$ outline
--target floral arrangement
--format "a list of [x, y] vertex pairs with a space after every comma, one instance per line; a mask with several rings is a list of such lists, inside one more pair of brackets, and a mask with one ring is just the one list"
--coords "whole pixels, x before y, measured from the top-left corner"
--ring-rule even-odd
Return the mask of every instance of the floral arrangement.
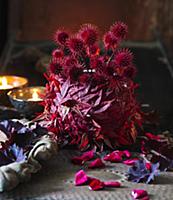
[[136, 69], [133, 63], [133, 56], [129, 49], [120, 48], [120, 44], [127, 35], [127, 25], [121, 22], [117, 22], [111, 26], [109, 31], [104, 34], [102, 43], [99, 43], [98, 30], [96, 26], [89, 24], [84, 24], [76, 34], [70, 34], [63, 29], [57, 31], [54, 37], [57, 47], [52, 53], [52, 58], [50, 64], [49, 70], [46, 75], [48, 82], [46, 89], [46, 97], [44, 102], [45, 108], [44, 114], [44, 119], [46, 126], [52, 132], [59, 143], [67, 144], [78, 145], [79, 149], [84, 150], [95, 146], [101, 149], [105, 144], [112, 148], [123, 145], [130, 145], [134, 143], [137, 135], [137, 127], [141, 127], [142, 121], [140, 107], [135, 96], [135, 90], [137, 85], [133, 80], [136, 73]]

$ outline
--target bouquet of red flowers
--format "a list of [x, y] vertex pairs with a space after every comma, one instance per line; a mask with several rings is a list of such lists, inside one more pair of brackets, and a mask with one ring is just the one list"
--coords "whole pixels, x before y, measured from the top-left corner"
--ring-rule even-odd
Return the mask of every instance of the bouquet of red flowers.
[[77, 144], [82, 151], [93, 146], [102, 148], [104, 143], [112, 148], [122, 145], [130, 145], [134, 143], [137, 135], [136, 127], [141, 125], [142, 122], [140, 108], [135, 96], [134, 91], [137, 85], [133, 80], [136, 73], [136, 69], [133, 63], [133, 54], [127, 49], [119, 49], [122, 40], [126, 38], [127, 32], [127, 27], [124, 23], [118, 22], [111, 26], [109, 31], [103, 37], [103, 43], [99, 43], [98, 32], [98, 28], [90, 24], [86, 24], [82, 25], [79, 31], [75, 35], [71, 35], [63, 29], [56, 32], [54, 37], [58, 47], [52, 53], [52, 57], [48, 73], [46, 74], [48, 82], [46, 86], [46, 95], [44, 103], [45, 109], [43, 114], [45, 123], [48, 129], [53, 132], [58, 142], [68, 144]]

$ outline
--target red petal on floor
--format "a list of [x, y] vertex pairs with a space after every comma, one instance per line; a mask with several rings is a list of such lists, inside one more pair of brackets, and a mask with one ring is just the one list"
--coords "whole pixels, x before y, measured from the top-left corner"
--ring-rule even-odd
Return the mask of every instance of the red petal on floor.
[[134, 199], [140, 199], [143, 198], [141, 199], [146, 198], [148, 197], [148, 199], [149, 199], [147, 191], [140, 189], [136, 189], [132, 190], [131, 194]]
[[121, 162], [122, 160], [122, 155], [116, 152], [113, 152], [109, 154], [104, 157], [105, 162], [106, 161], [115, 162]]
[[121, 183], [116, 181], [105, 181], [104, 184], [105, 187], [120, 187], [121, 185]]
[[105, 165], [101, 159], [99, 158], [96, 159], [89, 164], [88, 168], [92, 169], [97, 168], [101, 168], [105, 167]]
[[75, 181], [74, 182], [76, 186], [78, 186], [83, 185], [87, 183], [89, 179], [85, 172], [82, 170], [78, 171], [75, 175]]
[[92, 151], [88, 151], [82, 154], [81, 157], [84, 161], [88, 161], [94, 158], [94, 150], [90, 150]]
[[89, 185], [89, 189], [92, 190], [96, 191], [99, 190], [103, 189], [104, 187], [104, 183], [97, 179], [95, 179], [93, 178]]
[[131, 153], [127, 150], [124, 150], [123, 152], [126, 157], [129, 158], [131, 157]]

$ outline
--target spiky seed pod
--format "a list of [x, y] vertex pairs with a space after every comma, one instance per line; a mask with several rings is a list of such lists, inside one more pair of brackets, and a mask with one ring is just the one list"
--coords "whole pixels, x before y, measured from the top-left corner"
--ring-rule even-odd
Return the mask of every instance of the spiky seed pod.
[[65, 45], [67, 40], [69, 37], [69, 35], [66, 31], [58, 29], [54, 35], [54, 39], [57, 44], [60, 45]]
[[85, 48], [84, 45], [83, 41], [79, 38], [75, 37], [71, 37], [71, 39], [70, 37], [67, 44], [69, 48], [71, 51], [71, 52], [75, 53], [79, 53], [83, 51], [84, 51]]
[[104, 35], [103, 40], [104, 44], [107, 49], [111, 48], [115, 49], [116, 48], [118, 44], [118, 39], [111, 33], [113, 32], [108, 32]]
[[110, 30], [117, 39], [125, 39], [127, 35], [128, 31], [128, 29], [127, 25], [122, 22], [118, 22], [114, 23], [111, 27]]
[[56, 49], [52, 52], [52, 56], [54, 59], [58, 59], [63, 57], [64, 55], [63, 51], [58, 49]]
[[115, 58], [115, 63], [119, 66], [125, 67], [126, 66], [130, 66], [132, 64], [133, 56], [131, 52], [127, 49], [123, 49], [121, 50], [120, 50], [116, 53]]
[[85, 44], [89, 46], [94, 45], [94, 44], [97, 40], [98, 38], [98, 34], [97, 27], [91, 24], [85, 24], [81, 26], [81, 29], [80, 29], [78, 34], [80, 38], [84, 41]]

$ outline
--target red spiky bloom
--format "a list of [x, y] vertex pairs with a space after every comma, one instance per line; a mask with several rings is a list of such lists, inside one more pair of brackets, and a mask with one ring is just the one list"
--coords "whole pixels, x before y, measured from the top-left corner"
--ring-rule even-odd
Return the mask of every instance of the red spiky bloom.
[[120, 50], [116, 53], [115, 58], [115, 62], [117, 65], [122, 67], [129, 66], [132, 64], [133, 56], [131, 52], [127, 49], [124, 49]]
[[100, 51], [100, 47], [99, 49], [98, 45], [91, 45], [93, 46], [89, 46], [87, 49], [87, 54], [90, 56], [95, 56], [99, 55]]
[[93, 46], [96, 41], [97, 41], [98, 37], [97, 27], [93, 25], [89, 24], [84, 24], [83, 26], [82, 24], [80, 31], [79, 29], [79, 34], [78, 34], [84, 42], [85, 44], [91, 46], [92, 44]]
[[72, 67], [77, 65], [78, 63], [77, 59], [74, 58], [74, 57], [68, 56], [70, 57], [66, 57], [64, 65], [68, 67]]
[[59, 45], [65, 45], [67, 40], [69, 37], [68, 33], [66, 31], [58, 29], [55, 34], [54, 37], [55, 42]]
[[98, 58], [93, 58], [90, 60], [90, 64], [91, 68], [99, 70], [103, 70], [103, 69], [105, 65], [104, 61], [102, 57]]
[[62, 50], [56, 49], [52, 52], [52, 56], [55, 60], [56, 59], [62, 58], [64, 54]]
[[[94, 43], [95, 39], [89, 39], [90, 33], [87, 33], [82, 39], [78, 36], [70, 36], [64, 47], [60, 44], [59, 48], [63, 53], [63, 58], [58, 60], [54, 63], [50, 63], [50, 69], [48, 72], [48, 83], [46, 87], [45, 108], [43, 115], [45, 126], [52, 132], [59, 143], [69, 144], [75, 144], [82, 150], [95, 146], [101, 148], [106, 145], [112, 148], [122, 145], [130, 145], [134, 143], [137, 133], [137, 126], [140, 127], [142, 121], [140, 107], [135, 96], [135, 91], [136, 85], [133, 80], [135, 68], [132, 64], [133, 57], [130, 51], [126, 50], [121, 50], [117, 51], [117, 40], [111, 31], [104, 35], [104, 45], [102, 50], [100, 47], [92, 53], [88, 52], [90, 47], [98, 47], [98, 43]], [[120, 27], [116, 28], [120, 34], [116, 36], [124, 37], [124, 33]], [[81, 30], [88, 32], [84, 28]], [[84, 43], [84, 37], [86, 40]]]
[[111, 33], [113, 32], [108, 32], [104, 35], [103, 40], [104, 44], [107, 49], [110, 48], [116, 48], [118, 44], [118, 40], [117, 37], [116, 37]]
[[128, 29], [127, 25], [121, 22], [116, 22], [118, 23], [113, 24], [110, 29], [114, 36], [119, 39], [125, 39], [127, 35], [128, 31]]
[[79, 53], [83, 51], [84, 51], [85, 47], [84, 49], [84, 44], [82, 40], [81, 39], [76, 37], [73, 37], [68, 40], [68, 44], [67, 44], [69, 48], [71, 51], [71, 52], [75, 53]]

